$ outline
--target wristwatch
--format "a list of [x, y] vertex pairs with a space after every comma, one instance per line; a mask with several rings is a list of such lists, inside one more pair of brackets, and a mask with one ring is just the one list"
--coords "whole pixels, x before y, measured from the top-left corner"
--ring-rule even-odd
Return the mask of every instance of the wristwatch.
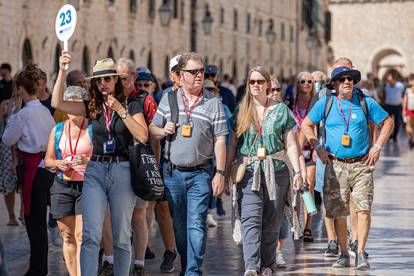
[[216, 173], [218, 173], [224, 176], [225, 176], [225, 170], [216, 169]]
[[123, 121], [124, 120], [127, 118], [128, 112], [129, 111], [127, 111], [123, 112], [121, 115], [120, 113], [120, 117]]

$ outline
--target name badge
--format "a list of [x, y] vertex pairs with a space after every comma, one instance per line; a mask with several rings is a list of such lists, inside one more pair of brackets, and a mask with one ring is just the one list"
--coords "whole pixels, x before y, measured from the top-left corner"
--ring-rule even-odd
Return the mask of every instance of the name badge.
[[73, 176], [75, 172], [76, 171], [72, 168], [70, 168], [70, 169], [66, 171], [63, 175], [63, 177], [62, 177], [64, 181], [71, 181]]
[[103, 148], [104, 154], [110, 154], [115, 152], [116, 147], [116, 143], [114, 138], [108, 138], [108, 140], [107, 141], [103, 143]]
[[341, 143], [342, 145], [346, 147], [350, 146], [351, 138], [349, 135], [345, 134], [343, 136], [342, 134]]
[[266, 147], [258, 147], [257, 152], [257, 158], [261, 159], [265, 159], [267, 155]]
[[182, 125], [181, 134], [184, 137], [191, 137], [192, 135], [192, 127], [191, 125], [187, 123]]

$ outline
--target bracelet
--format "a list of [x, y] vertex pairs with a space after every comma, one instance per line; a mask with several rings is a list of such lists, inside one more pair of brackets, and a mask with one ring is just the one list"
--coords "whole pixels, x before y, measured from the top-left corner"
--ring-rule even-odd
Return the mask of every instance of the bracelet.
[[374, 147], [380, 151], [382, 148], [383, 147], [379, 144], [374, 144], [373, 147]]
[[301, 170], [297, 171], [299, 172], [294, 172], [293, 176], [300, 175], [301, 174]]

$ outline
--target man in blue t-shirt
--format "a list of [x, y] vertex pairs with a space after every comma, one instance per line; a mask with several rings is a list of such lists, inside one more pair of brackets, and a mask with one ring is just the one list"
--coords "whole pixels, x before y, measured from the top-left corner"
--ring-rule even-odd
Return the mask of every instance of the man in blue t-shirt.
[[[335, 227], [341, 252], [333, 267], [350, 267], [350, 259], [347, 247], [347, 228], [346, 217], [349, 213], [349, 200], [351, 193], [358, 215], [358, 237], [359, 241], [357, 255], [355, 259], [356, 268], [361, 270], [370, 269], [366, 254], [364, 252], [371, 221], [370, 212], [373, 199], [373, 167], [380, 157], [380, 152], [390, 135], [393, 127], [393, 121], [375, 100], [369, 97], [362, 98], [367, 108], [367, 116], [361, 106], [360, 96], [354, 86], [361, 78], [360, 71], [343, 66], [334, 69], [331, 74], [331, 84], [337, 95], [325, 96], [316, 103], [303, 122], [302, 129], [306, 137], [312, 144], [322, 162], [326, 165], [323, 193], [324, 203], [327, 217], [335, 219]], [[374, 146], [370, 145], [368, 121], [383, 126]], [[314, 128], [323, 120], [325, 127], [325, 143], [323, 147], [315, 135]], [[330, 110], [325, 119], [325, 106], [328, 97], [334, 97]]]

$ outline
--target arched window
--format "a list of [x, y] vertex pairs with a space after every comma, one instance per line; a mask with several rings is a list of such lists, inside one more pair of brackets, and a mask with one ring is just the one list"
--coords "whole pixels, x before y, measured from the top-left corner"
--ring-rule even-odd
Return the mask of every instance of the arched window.
[[130, 59], [135, 62], [135, 55], [133, 50], [130, 50], [129, 55], [129, 59]]
[[107, 57], [114, 59], [114, 55], [112, 47], [109, 47]]
[[59, 42], [56, 46], [55, 51], [54, 67], [54, 71], [52, 72], [57, 73], [58, 73], [59, 69], [59, 59], [62, 51], [60, 43]]
[[84, 46], [82, 56], [82, 69], [88, 76], [90, 73], [90, 62], [89, 51], [87, 46]]
[[31, 44], [29, 39], [25, 39], [24, 44], [23, 42], [22, 57], [22, 64], [23, 68], [30, 64], [34, 62], [33, 59], [32, 49]]
[[178, 18], [178, 0], [173, 0], [173, 17], [174, 19]]
[[137, 0], [129, 0], [129, 9], [131, 13], [135, 14], [137, 10]]
[[155, 18], [155, 0], [149, 0], [148, 7], [148, 17], [151, 18]]
[[152, 71], [152, 67], [153, 63], [152, 58], [152, 52], [150, 51], [148, 55], [147, 64], [147, 68], [151, 71]]

